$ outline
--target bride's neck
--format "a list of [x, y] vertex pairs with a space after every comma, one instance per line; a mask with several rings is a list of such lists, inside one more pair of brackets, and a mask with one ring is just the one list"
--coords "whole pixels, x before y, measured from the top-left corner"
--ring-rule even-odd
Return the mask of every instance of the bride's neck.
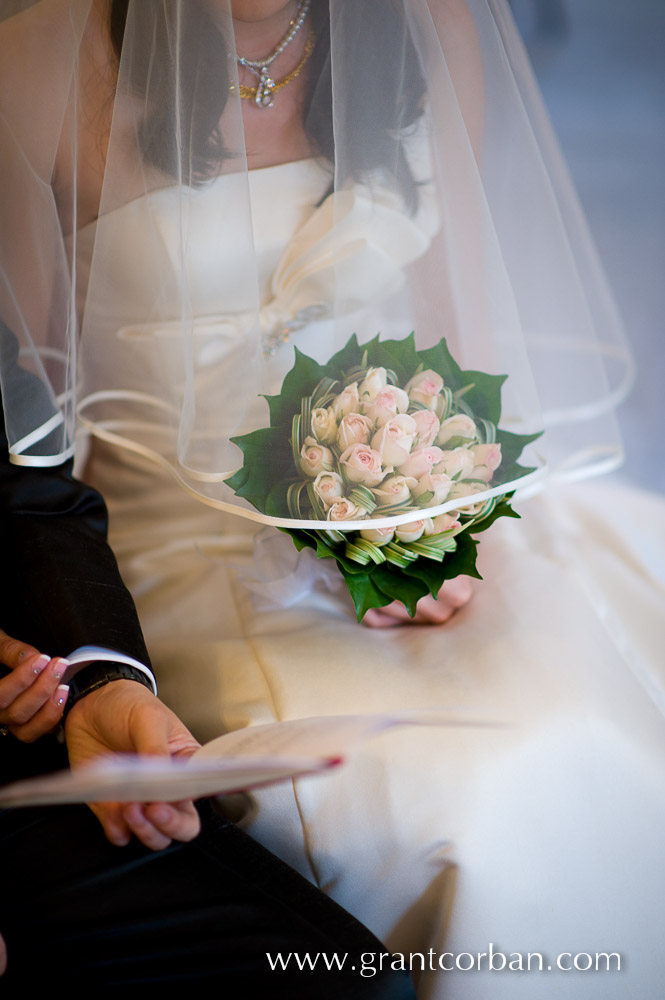
[[[297, 0], [231, 0], [231, 11], [237, 52], [250, 59], [260, 59], [270, 53], [280, 42], [289, 28], [290, 21], [297, 15]], [[222, 8], [226, 9], [226, 4], [219, 0], [205, 0], [212, 17]]]

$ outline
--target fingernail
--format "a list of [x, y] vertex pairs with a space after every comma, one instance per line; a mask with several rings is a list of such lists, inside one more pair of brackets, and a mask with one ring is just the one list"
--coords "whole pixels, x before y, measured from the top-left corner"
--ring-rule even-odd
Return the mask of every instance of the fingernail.
[[36, 675], [40, 674], [44, 669], [46, 665], [50, 662], [50, 657], [46, 655], [41, 655], [35, 662], [33, 666], [33, 673]]
[[70, 664], [68, 660], [63, 658], [58, 658], [54, 663], [53, 670], [52, 674], [54, 679], [59, 680], [63, 675]]
[[130, 843], [131, 837], [126, 834], [119, 832], [109, 832], [108, 837], [111, 843], [115, 846], [122, 847], [126, 846]]
[[57, 707], [61, 707], [64, 705], [67, 699], [69, 691], [69, 685], [59, 685], [56, 689], [52, 697]]

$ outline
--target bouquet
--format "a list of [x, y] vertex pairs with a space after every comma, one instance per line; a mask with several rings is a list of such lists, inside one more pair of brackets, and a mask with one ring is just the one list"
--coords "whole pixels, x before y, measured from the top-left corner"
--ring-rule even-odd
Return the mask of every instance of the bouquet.
[[308, 527], [284, 528], [299, 550], [311, 546], [318, 557], [335, 559], [351, 594], [359, 622], [368, 609], [399, 600], [413, 617], [419, 599], [429, 593], [436, 597], [444, 581], [463, 573], [477, 578], [475, 534], [486, 529], [500, 516], [518, 517], [509, 504], [512, 494], [500, 489], [534, 470], [517, 465], [523, 448], [539, 435], [517, 435], [499, 428], [503, 377], [459, 369], [443, 339], [434, 348], [416, 351], [413, 334], [403, 340], [358, 344], [355, 336], [324, 366], [299, 351], [278, 395], [268, 397], [270, 426], [233, 439], [243, 452], [243, 465], [227, 484], [264, 514], [309, 522]]

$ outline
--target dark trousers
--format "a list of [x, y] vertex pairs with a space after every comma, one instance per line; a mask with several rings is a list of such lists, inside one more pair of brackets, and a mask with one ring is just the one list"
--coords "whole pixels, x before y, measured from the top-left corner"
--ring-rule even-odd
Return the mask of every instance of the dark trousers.
[[[0, 930], [7, 943], [8, 969], [0, 981], [0, 996], [22, 996], [27, 984], [102, 987], [165, 982], [219, 985], [225, 998], [251, 996], [297, 1000], [328, 998], [406, 1000], [415, 996], [409, 976], [389, 970], [368, 975], [385, 949], [379, 941], [349, 914], [204, 802], [199, 806], [203, 827], [201, 835], [191, 844], [174, 843], [163, 852], [152, 852], [136, 842], [122, 849], [107, 843], [95, 818], [85, 806], [57, 807], [0, 812], [0, 863], [2, 867], [2, 900]], [[284, 959], [293, 951], [317, 961], [313, 971], [300, 971], [291, 957], [286, 969], [271, 971], [266, 952], [274, 958], [280, 951]], [[320, 954], [345, 960], [342, 971], [328, 971]], [[366, 976], [359, 973], [364, 960]]]

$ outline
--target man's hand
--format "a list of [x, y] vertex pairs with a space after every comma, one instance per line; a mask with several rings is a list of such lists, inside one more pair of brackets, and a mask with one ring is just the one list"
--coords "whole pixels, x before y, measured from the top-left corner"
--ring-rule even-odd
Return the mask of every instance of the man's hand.
[[24, 742], [32, 742], [55, 728], [62, 717], [69, 689], [60, 682], [68, 665], [67, 661], [60, 658], [52, 659], [29, 645], [13, 638], [0, 629], [0, 663], [10, 669], [11, 673], [0, 680], [0, 725], [6, 726], [16, 737]]
[[[117, 680], [88, 694], [75, 704], [66, 719], [65, 734], [72, 768], [100, 757], [107, 757], [119, 753], [137, 753], [151, 755], [191, 755], [200, 745], [173, 712], [143, 686], [131, 680]], [[154, 850], [164, 849], [172, 840], [189, 841], [198, 835], [200, 823], [193, 801], [175, 803], [97, 803], [89, 805], [101, 823], [107, 838], [118, 846], [127, 845], [133, 833], [145, 845]]]
[[416, 614], [412, 619], [403, 604], [396, 601], [382, 608], [372, 608], [364, 615], [363, 624], [375, 628], [384, 628], [410, 624], [426, 624], [439, 625], [445, 623], [457, 610], [468, 602], [472, 595], [472, 587], [470, 577], [460, 576], [444, 583], [436, 599], [428, 595], [418, 602]]

